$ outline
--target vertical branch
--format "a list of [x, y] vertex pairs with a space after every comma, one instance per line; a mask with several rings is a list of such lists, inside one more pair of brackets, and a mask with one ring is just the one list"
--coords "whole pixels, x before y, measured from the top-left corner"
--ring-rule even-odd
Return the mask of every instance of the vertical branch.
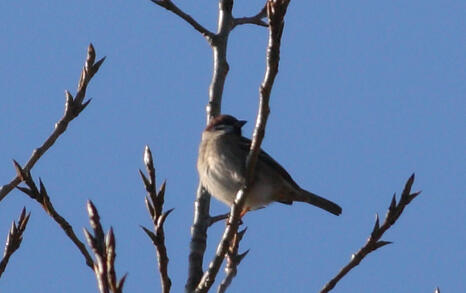
[[147, 178], [140, 169], [139, 172], [141, 176], [148, 195], [145, 199], [146, 206], [154, 226], [154, 232], [142, 226], [141, 227], [152, 241], [156, 249], [158, 262], [158, 268], [160, 275], [162, 292], [166, 293], [170, 292], [171, 286], [171, 281], [168, 274], [168, 264], [169, 260], [165, 244], [164, 223], [169, 214], [173, 211], [173, 209], [163, 212], [163, 208], [166, 182], [163, 182], [158, 193], [156, 190], [156, 184], [155, 167], [154, 169], [152, 154], [149, 147], [146, 145], [144, 155], [144, 162], [148, 176]]
[[207, 236], [207, 231], [209, 224], [210, 196], [208, 192], [199, 184], [196, 194], [196, 199], [194, 203], [194, 216], [193, 223], [191, 227], [191, 234], [189, 258], [188, 277], [185, 286], [185, 292], [193, 292], [202, 276], [203, 272], [203, 259], [206, 248]]
[[218, 272], [232, 240], [238, 229], [240, 214], [243, 208], [249, 190], [253, 182], [255, 166], [260, 149], [260, 145], [264, 136], [266, 123], [269, 111], [269, 104], [270, 94], [278, 69], [281, 39], [284, 23], [284, 17], [290, 0], [269, 0], [267, 3], [267, 11], [269, 22], [269, 41], [267, 51], [267, 66], [265, 76], [260, 88], [260, 105], [253, 137], [250, 151], [246, 161], [246, 180], [245, 184], [238, 192], [236, 196], [235, 202], [231, 208], [230, 216], [228, 220], [227, 225], [214, 257], [196, 289], [196, 293], [207, 292], [215, 281], [216, 276]]
[[210, 43], [213, 51], [213, 61], [214, 65], [211, 83], [209, 87], [209, 102], [206, 108], [207, 116], [207, 123], [213, 118], [221, 113], [221, 105], [224, 86], [229, 67], [227, 60], [227, 47], [229, 35], [233, 27], [233, 18], [232, 14], [233, 4], [233, 0], [219, 0], [219, 8], [218, 27], [217, 34], [212, 39]]
[[96, 208], [92, 202], [88, 200], [87, 207], [90, 224], [93, 231], [93, 235], [86, 229], [83, 230], [88, 243], [92, 250], [95, 256], [94, 269], [100, 293], [122, 293], [123, 286], [126, 278], [126, 274], [119, 280], [116, 279], [115, 265], [114, 261], [116, 256], [115, 249], [115, 239], [112, 227], [105, 236], [100, 220], [100, 217]]
[[[227, 46], [229, 34], [233, 27], [233, 19], [232, 14], [233, 0], [219, 0], [219, 7], [218, 28], [217, 33], [212, 39], [210, 43], [213, 53], [213, 71], [211, 83], [209, 87], [209, 101], [206, 107], [207, 119], [207, 123], [213, 118], [221, 113], [221, 103], [224, 86], [229, 67], [227, 60]], [[193, 292], [201, 279], [203, 272], [203, 260], [206, 247], [207, 235], [210, 219], [210, 196], [206, 190], [199, 184], [196, 195], [194, 210], [194, 217], [191, 229], [191, 236], [189, 260], [188, 278], [185, 287], [186, 292]]]
[[[225, 82], [229, 69], [227, 58], [227, 47], [229, 35], [231, 31], [235, 26], [243, 24], [255, 24], [263, 26], [268, 26], [261, 19], [265, 17], [265, 7], [253, 17], [234, 18], [232, 17], [233, 0], [219, 0], [218, 18], [217, 33], [210, 32], [189, 15], [183, 11], [170, 0], [150, 0], [154, 3], [170, 11], [184, 20], [205, 37], [212, 49], [213, 55], [213, 66], [212, 79], [209, 88], [209, 99], [206, 109], [207, 123], [213, 118], [221, 113], [221, 108], [222, 96]], [[213, 222], [209, 212], [210, 208], [210, 196], [206, 190], [199, 184], [196, 194], [196, 199], [194, 205], [194, 216], [193, 223], [191, 227], [191, 235], [188, 276], [185, 288], [186, 292], [193, 292], [198, 284], [203, 274], [203, 260], [206, 247], [207, 233], [208, 228]]]

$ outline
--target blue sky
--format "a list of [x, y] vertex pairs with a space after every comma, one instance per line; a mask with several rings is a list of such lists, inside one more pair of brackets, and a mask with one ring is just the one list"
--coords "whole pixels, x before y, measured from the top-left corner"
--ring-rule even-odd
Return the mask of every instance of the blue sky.
[[[376, 212], [384, 216], [394, 191], [399, 194], [410, 173], [417, 172], [413, 190], [423, 190], [383, 239], [395, 242], [371, 255], [337, 285], [335, 292], [431, 292], [438, 285], [444, 292], [465, 292], [466, 192], [465, 2], [459, 0], [415, 1], [294, 1], [289, 6], [283, 40], [280, 70], [271, 97], [271, 112], [263, 147], [287, 169], [301, 186], [336, 201], [344, 208], [342, 216], [336, 217], [304, 204], [289, 206], [277, 204], [247, 215], [244, 221], [248, 229], [240, 250], [250, 249], [229, 292], [315, 292], [321, 288], [365, 241], [371, 231]], [[182, 292], [187, 274], [187, 258], [197, 177], [195, 166], [200, 135], [205, 123], [205, 108], [212, 67], [211, 50], [203, 38], [180, 19], [148, 1], [83, 1], [5, 1], [0, 4], [0, 90], [3, 96], [0, 111], [0, 185], [8, 182], [14, 174], [11, 158], [25, 164], [34, 147], [42, 143], [63, 113], [65, 88], [74, 93], [88, 43], [94, 43], [98, 56], [107, 56], [107, 60], [89, 87], [88, 96], [93, 98], [91, 104], [33, 169], [32, 176], [42, 178], [58, 211], [69, 220], [83, 240], [82, 227], [89, 227], [84, 203], [91, 198], [98, 208], [106, 228], [113, 225], [117, 241], [117, 273], [128, 273], [125, 292], [158, 292], [160, 288], [153, 246], [138, 225], [151, 225], [144, 204], [145, 192], [136, 169], [141, 168], [144, 145], [149, 144], [154, 155], [159, 182], [167, 178], [166, 208], [176, 208], [165, 223], [173, 292]], [[0, 281], [0, 292], [97, 292], [95, 278], [76, 249], [57, 226], [38, 206], [19, 191], [13, 191], [0, 204], [0, 239], [6, 236], [12, 220], [17, 218], [23, 205], [33, 212], [21, 249], [15, 254]], [[263, 77], [267, 31], [263, 27], [240, 26], [231, 35], [228, 54], [230, 69], [224, 92], [223, 111], [250, 121], [245, 127], [245, 134], [250, 135], [257, 110], [258, 86]], [[216, 30], [217, 1], [175, 1], [209, 29]], [[236, 1], [235, 16], [253, 15], [262, 7], [262, 1]], [[220, 222], [210, 229], [206, 262], [212, 256], [224, 226]], [[212, 214], [228, 211], [221, 203], [212, 202]]]

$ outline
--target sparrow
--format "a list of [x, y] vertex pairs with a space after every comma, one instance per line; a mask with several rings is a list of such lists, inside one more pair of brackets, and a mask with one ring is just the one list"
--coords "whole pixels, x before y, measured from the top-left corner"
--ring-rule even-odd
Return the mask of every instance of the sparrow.
[[[242, 128], [246, 122], [229, 115], [219, 115], [211, 120], [203, 132], [198, 155], [197, 168], [202, 186], [213, 196], [229, 206], [233, 205], [237, 193], [245, 182], [246, 170], [246, 158], [250, 150], [251, 140], [242, 136]], [[342, 211], [341, 207], [333, 202], [301, 188], [293, 179], [286, 170], [261, 148], [256, 165], [253, 183], [247, 196], [241, 216], [251, 210], [262, 208], [273, 202], [277, 202], [290, 205], [294, 202], [304, 202], [325, 210], [335, 215], [340, 215]]]

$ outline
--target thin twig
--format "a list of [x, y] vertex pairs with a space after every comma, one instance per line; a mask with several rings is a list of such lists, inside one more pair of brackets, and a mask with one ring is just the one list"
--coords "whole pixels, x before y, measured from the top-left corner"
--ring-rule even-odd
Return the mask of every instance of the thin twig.
[[94, 266], [94, 270], [97, 280], [99, 289], [101, 293], [122, 293], [123, 286], [126, 278], [126, 273], [121, 279], [117, 281], [115, 269], [115, 259], [116, 255], [115, 250], [115, 239], [112, 227], [105, 236], [100, 220], [100, 217], [96, 208], [92, 202], [88, 200], [87, 207], [90, 224], [93, 231], [93, 235], [86, 229], [83, 230], [88, 243], [94, 253], [95, 259]]
[[289, 0], [269, 0], [267, 3], [267, 13], [269, 21], [269, 42], [267, 50], [267, 66], [265, 76], [260, 88], [260, 104], [251, 146], [246, 162], [246, 183], [238, 192], [236, 196], [235, 203], [232, 205], [227, 225], [214, 257], [196, 289], [196, 292], [207, 292], [215, 281], [215, 278], [219, 270], [229, 246], [238, 228], [240, 213], [242, 210], [249, 190], [253, 182], [255, 166], [260, 149], [260, 145], [264, 136], [266, 123], [269, 111], [269, 104], [270, 94], [275, 77], [278, 72], [281, 36], [283, 31], [284, 19]]
[[396, 200], [396, 195], [394, 194], [383, 223], [381, 227], [379, 224], [379, 218], [377, 214], [374, 227], [366, 243], [359, 251], [352, 255], [350, 262], [341, 269], [339, 273], [322, 288], [320, 292], [323, 293], [328, 292], [333, 289], [338, 282], [352, 269], [358, 265], [367, 255], [381, 247], [391, 243], [392, 242], [380, 240], [383, 235], [398, 219], [401, 215], [405, 207], [415, 198], [421, 193], [417, 192], [411, 193], [411, 188], [414, 182], [415, 175], [413, 173], [406, 183], [399, 202], [397, 205]]
[[237, 273], [237, 268], [246, 255], [248, 254], [249, 250], [245, 251], [244, 253], [238, 254], [239, 244], [244, 235], [246, 228], [243, 230], [238, 232], [234, 235], [233, 240], [226, 255], [226, 262], [225, 271], [226, 275], [225, 277], [219, 286], [217, 292], [222, 293], [226, 292], [227, 289], [236, 275]]
[[152, 0], [150, 1], [172, 12], [180, 17], [190, 24], [193, 28], [199, 32], [210, 41], [214, 35], [214, 34], [201, 25], [193, 18], [189, 15], [187, 14], [178, 7], [170, 0]]
[[260, 12], [255, 15], [250, 17], [234, 18], [233, 21], [234, 27], [244, 24], [253, 24], [265, 27], [268, 27], [268, 24], [262, 20], [267, 16], [267, 3], [261, 10]]
[[48, 194], [43, 182], [39, 178], [39, 190], [37, 187], [31, 176], [30, 172], [23, 169], [21, 167], [16, 161], [13, 161], [16, 169], [18, 178], [26, 184], [29, 188], [17, 186], [17, 188], [35, 200], [40, 204], [47, 214], [51, 216], [54, 220], [62, 229], [65, 233], [77, 247], [85, 259], [86, 264], [93, 269], [93, 261], [83, 242], [80, 241], [76, 235], [71, 225], [56, 211], [51, 202]]
[[20, 246], [23, 238], [23, 234], [25, 230], [30, 217], [30, 212], [26, 214], [26, 210], [24, 207], [17, 222], [13, 221], [12, 225], [8, 234], [5, 246], [4, 253], [3, 257], [0, 263], [0, 277], [1, 277], [8, 263], [11, 256]]
[[152, 154], [149, 147], [146, 145], [144, 155], [144, 162], [148, 174], [147, 178], [140, 169], [139, 172], [141, 176], [146, 190], [148, 194], [145, 200], [146, 206], [154, 226], [154, 232], [142, 226], [141, 227], [152, 241], [156, 249], [158, 262], [158, 268], [160, 276], [162, 292], [166, 293], [170, 292], [172, 282], [168, 274], [168, 264], [169, 260], [165, 243], [164, 223], [169, 214], [173, 211], [173, 209], [163, 212], [163, 207], [166, 183], [164, 181], [158, 192], [156, 192], [156, 184], [155, 167], [154, 169]]
[[[63, 117], [55, 124], [55, 128], [51, 134], [42, 145], [34, 150], [30, 158], [23, 169], [28, 172], [32, 169], [35, 164], [49, 148], [53, 145], [60, 135], [66, 131], [68, 124], [82, 112], [86, 107], [90, 103], [91, 99], [84, 102], [87, 87], [91, 79], [97, 72], [104, 61], [105, 57], [96, 62], [95, 61], [95, 57], [96, 57], [94, 48], [91, 43], [88, 48], [86, 61], [79, 81], [75, 99], [68, 91], [65, 91], [65, 95], [66, 99], [65, 104], [65, 111]], [[17, 175], [7, 184], [0, 187], [0, 201], [22, 181]]]
[[222, 214], [215, 216], [211, 216], [209, 219], [208, 223], [209, 227], [215, 223], [220, 221], [223, 220], [228, 219], [230, 213], [224, 213], [226, 214]]

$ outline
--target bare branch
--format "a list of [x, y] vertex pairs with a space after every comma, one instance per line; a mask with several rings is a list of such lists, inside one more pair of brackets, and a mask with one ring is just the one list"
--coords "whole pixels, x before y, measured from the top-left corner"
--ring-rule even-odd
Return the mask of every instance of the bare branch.
[[189, 15], [184, 12], [178, 7], [170, 0], [152, 0], [150, 1], [172, 12], [180, 17], [190, 24], [193, 28], [199, 32], [210, 42], [214, 35], [214, 34], [205, 28], [201, 25], [193, 18]]
[[224, 279], [219, 286], [217, 292], [222, 293], [226, 292], [227, 289], [236, 275], [237, 273], [237, 268], [246, 255], [248, 254], [249, 250], [241, 254], [238, 254], [239, 244], [245, 233], [247, 229], [246, 227], [243, 231], [238, 232], [234, 235], [233, 240], [226, 255], [226, 262], [225, 271], [226, 275]]
[[379, 219], [378, 214], [371, 234], [366, 243], [357, 253], [353, 254], [349, 263], [341, 269], [339, 273], [322, 288], [320, 292], [323, 293], [328, 292], [333, 289], [338, 282], [352, 269], [358, 265], [367, 255], [381, 247], [391, 243], [391, 242], [380, 240], [383, 235], [398, 219], [401, 215], [405, 207], [416, 197], [421, 193], [419, 192], [411, 193], [411, 188], [414, 182], [415, 175], [413, 173], [406, 183], [399, 202], [400, 203], [396, 204], [396, 199], [394, 195], [388, 210], [383, 224], [379, 227]]
[[197, 190], [196, 199], [194, 203], [194, 219], [191, 228], [191, 235], [189, 259], [188, 278], [185, 287], [186, 292], [193, 292], [203, 275], [203, 259], [206, 248], [207, 234], [207, 230], [211, 223], [209, 214], [210, 204], [210, 196], [206, 190], [200, 185], [199, 185]]
[[0, 263], [0, 277], [1, 277], [7, 265], [9, 260], [12, 255], [20, 246], [23, 238], [23, 234], [25, 230], [30, 217], [30, 212], [26, 214], [26, 210], [24, 207], [16, 224], [15, 220], [13, 222], [6, 241], [3, 258]]
[[[224, 86], [229, 67], [227, 60], [227, 44], [229, 35], [233, 27], [233, 18], [232, 14], [233, 0], [220, 0], [219, 5], [217, 34], [213, 36], [210, 43], [213, 53], [213, 68], [212, 79], [209, 88], [209, 101], [206, 107], [207, 119], [207, 123], [213, 118], [221, 113], [221, 105]], [[207, 234], [207, 230], [211, 223], [209, 214], [210, 204], [210, 196], [206, 190], [199, 184], [197, 191], [195, 203], [193, 223], [191, 229], [191, 235], [188, 276], [187, 281], [185, 286], [186, 292], [193, 292], [197, 286], [203, 274], [203, 260], [206, 247]]]
[[269, 28], [269, 42], [267, 50], [267, 64], [265, 76], [260, 88], [260, 104], [251, 146], [246, 162], [246, 183], [238, 192], [236, 196], [235, 202], [231, 208], [230, 216], [225, 230], [221, 240], [217, 248], [216, 254], [210, 264], [208, 269], [204, 274], [195, 292], [207, 292], [214, 282], [229, 246], [238, 228], [240, 214], [243, 208], [249, 189], [253, 182], [255, 167], [260, 149], [260, 145], [264, 136], [266, 123], [269, 112], [269, 104], [270, 94], [278, 69], [281, 39], [284, 23], [284, 17], [290, 0], [269, 0], [267, 3], [267, 12], [270, 25]]
[[126, 275], [125, 275], [118, 281], [117, 281], [115, 269], [115, 259], [116, 255], [115, 250], [115, 239], [112, 227], [105, 236], [100, 220], [100, 217], [96, 208], [92, 202], [88, 200], [87, 207], [90, 224], [93, 231], [93, 236], [88, 230], [84, 229], [84, 233], [88, 243], [94, 253], [95, 258], [94, 267], [93, 267], [97, 280], [100, 292], [103, 293], [122, 293], [122, 291]]
[[227, 52], [227, 44], [230, 33], [233, 27], [233, 18], [232, 14], [233, 4], [233, 0], [219, 0], [218, 28], [217, 33], [211, 43], [211, 45], [213, 52], [213, 57], [214, 65], [212, 79], [209, 88], [209, 101], [206, 108], [207, 116], [207, 123], [213, 118], [221, 113], [221, 105], [224, 85], [229, 69], [229, 67], [226, 56]]
[[265, 27], [268, 27], [268, 24], [262, 20], [267, 16], [267, 3], [261, 10], [260, 12], [255, 15], [251, 17], [234, 18], [233, 20], [234, 28], [238, 25], [247, 24], [253, 24]]
[[168, 264], [169, 260], [165, 244], [165, 238], [163, 225], [166, 219], [173, 209], [163, 212], [163, 208], [166, 182], [164, 182], [160, 188], [159, 192], [156, 192], [156, 184], [155, 167], [154, 169], [152, 154], [149, 147], [146, 145], [144, 155], [144, 162], [149, 178], [146, 177], [140, 169], [139, 171], [148, 194], [145, 199], [146, 205], [154, 227], [154, 232], [142, 226], [141, 227], [152, 241], [156, 249], [158, 262], [158, 268], [160, 275], [162, 291], [164, 293], [170, 292], [171, 286], [171, 281], [168, 274]]
[[255, 166], [260, 151], [260, 147], [265, 133], [265, 127], [270, 110], [269, 105], [270, 95], [278, 69], [280, 57], [280, 50], [281, 40], [284, 24], [284, 19], [289, 2], [289, 0], [269, 0], [267, 3], [267, 13], [270, 25], [269, 28], [269, 41], [267, 51], [267, 64], [264, 79], [260, 87], [259, 109], [252, 139], [251, 148], [246, 161], [247, 186], [252, 184]]
[[[92, 78], [97, 72], [104, 61], [105, 57], [94, 63], [95, 59], [95, 51], [93, 46], [91, 43], [88, 48], [87, 56], [85, 64], [81, 74], [76, 95], [76, 98], [73, 99], [72, 95], [67, 91], [65, 93], [65, 111], [63, 117], [55, 124], [55, 128], [51, 134], [42, 145], [34, 150], [29, 160], [23, 169], [28, 172], [32, 169], [35, 164], [49, 148], [53, 145], [60, 135], [66, 131], [68, 124], [84, 110], [91, 100], [90, 99], [85, 102], [83, 102], [85, 98], [87, 86]], [[0, 201], [13, 189], [22, 181], [17, 175], [11, 182], [0, 187]]]
[[43, 182], [39, 179], [40, 185], [39, 190], [37, 187], [31, 176], [30, 172], [23, 169], [20, 166], [15, 160], [14, 164], [17, 171], [17, 177], [21, 179], [29, 188], [21, 187], [18, 186], [17, 188], [38, 202], [46, 212], [46, 213], [52, 217], [55, 222], [59, 224], [59, 225], [65, 233], [71, 240], [76, 246], [84, 257], [86, 263], [89, 267], [93, 269], [93, 261], [83, 242], [80, 241], [76, 235], [71, 225], [56, 211], [51, 202], [48, 194]]

